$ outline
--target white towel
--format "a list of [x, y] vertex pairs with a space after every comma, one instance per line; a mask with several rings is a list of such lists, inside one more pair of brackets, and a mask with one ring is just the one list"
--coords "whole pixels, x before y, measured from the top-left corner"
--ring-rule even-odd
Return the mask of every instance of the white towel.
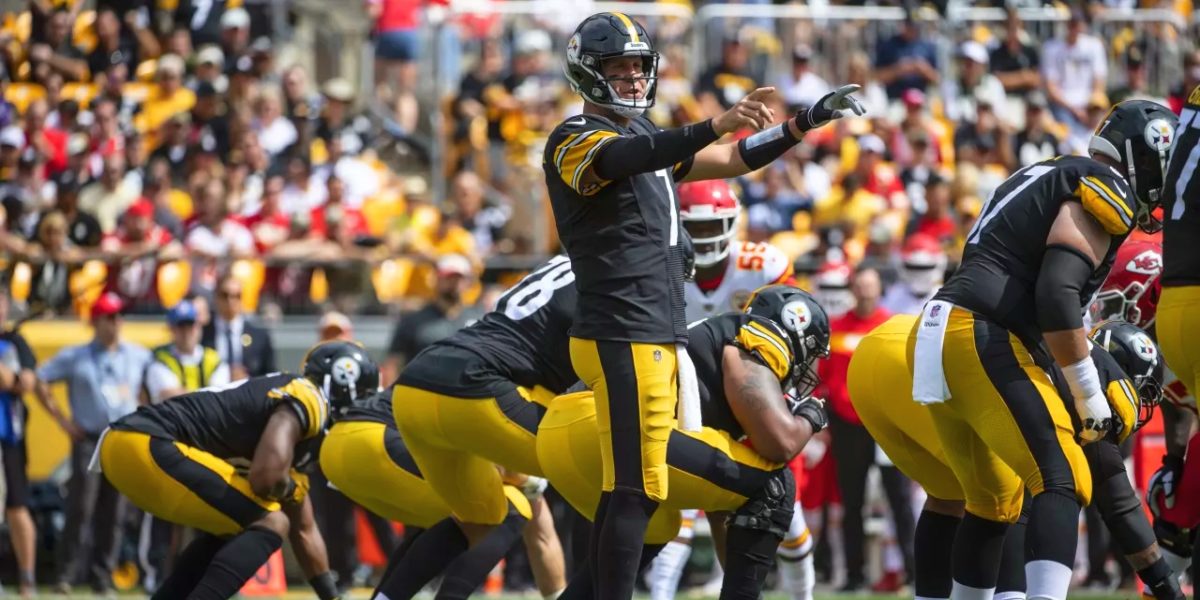
[[686, 344], [676, 344], [678, 401], [677, 414], [680, 429], [687, 431], [699, 431], [702, 427], [702, 417], [698, 381], [694, 366], [687, 352]]
[[100, 458], [100, 454], [103, 443], [110, 429], [106, 428], [101, 434], [95, 448], [86, 471], [92, 474], [98, 474], [102, 473], [102, 468]]
[[917, 402], [924, 405], [946, 402], [950, 395], [943, 368], [943, 348], [944, 336], [952, 306], [949, 302], [933, 300], [926, 304], [920, 317], [914, 354], [913, 398]]

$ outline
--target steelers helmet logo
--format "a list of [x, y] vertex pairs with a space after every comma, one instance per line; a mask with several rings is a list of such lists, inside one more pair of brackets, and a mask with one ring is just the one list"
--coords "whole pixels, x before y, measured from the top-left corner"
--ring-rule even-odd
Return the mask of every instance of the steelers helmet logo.
[[1153, 363], [1157, 362], [1157, 350], [1154, 344], [1146, 334], [1142, 333], [1136, 333], [1132, 339], [1132, 344], [1139, 357], [1148, 362]]
[[812, 322], [812, 316], [807, 303], [798, 300], [787, 303], [783, 308], [781, 318], [782, 316], [783, 324], [788, 330], [800, 333], [805, 332]]
[[349, 387], [354, 386], [361, 374], [361, 366], [355, 358], [348, 356], [343, 356], [336, 359], [332, 365], [331, 374], [333, 380], [336, 384]]
[[580, 34], [576, 33], [569, 40], [566, 47], [566, 54], [568, 63], [578, 63], [580, 55], [581, 38]]
[[1147, 124], [1144, 134], [1146, 142], [1150, 148], [1156, 151], [1165, 152], [1171, 148], [1174, 132], [1166, 120], [1162, 119], [1154, 119]]

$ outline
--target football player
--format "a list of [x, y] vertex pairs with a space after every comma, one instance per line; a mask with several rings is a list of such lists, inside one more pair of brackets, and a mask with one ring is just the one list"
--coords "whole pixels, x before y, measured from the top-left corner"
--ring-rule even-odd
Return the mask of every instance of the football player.
[[[450, 507], [425, 481], [396, 428], [393, 416], [391, 391], [386, 389], [333, 414], [334, 422], [320, 448], [320, 466], [330, 483], [356, 503], [386, 519], [425, 529], [436, 526], [451, 515]], [[535, 485], [531, 485], [531, 499], [511, 484], [504, 486], [509, 510], [501, 524], [478, 544], [447, 565], [436, 597], [449, 600], [468, 597], [482, 585], [487, 575], [524, 532], [532, 562], [543, 564], [533, 572], [543, 596], [553, 596], [565, 587], [561, 546], [544, 499]], [[380, 580], [387, 580], [407, 545], [399, 547]]]
[[[742, 207], [726, 180], [715, 179], [681, 184], [678, 188], [681, 222], [691, 238], [694, 247], [695, 277], [685, 285], [686, 316], [689, 323], [727, 311], [740, 311], [753, 291], [768, 284], [791, 282], [793, 271], [788, 256], [770, 244], [738, 241], [738, 221]], [[697, 511], [685, 511], [678, 539], [666, 544], [645, 574], [652, 600], [666, 600], [675, 596], [681, 576], [691, 552], [692, 527]], [[780, 550], [789, 586], [807, 589], [812, 578], [804, 576], [811, 571], [811, 541], [801, 510], [795, 510], [793, 524]]]
[[[940, 442], [928, 409], [906, 397], [911, 369], [909, 335], [918, 317], [899, 314], [871, 332], [860, 342], [849, 366], [850, 397], [866, 428], [900, 469], [924, 487], [928, 497], [917, 526], [914, 553], [917, 559], [915, 594], [921, 598], [951, 598], [953, 589], [961, 593], [958, 582], [952, 583], [952, 564], [977, 559], [977, 555], [952, 553], [954, 536], [963, 517], [965, 494], [950, 465], [949, 449]], [[1147, 421], [1162, 398], [1162, 362], [1154, 344], [1144, 331], [1124, 321], [1107, 321], [1092, 330], [1090, 355], [1095, 361], [1107, 401], [1114, 415], [1114, 426], [1105, 438], [1085, 447], [1084, 452], [1095, 487], [1095, 501], [1116, 542], [1156, 598], [1181, 600], [1182, 593], [1154, 538], [1153, 532], [1126, 474], [1119, 445]], [[995, 596], [998, 600], [1024, 597], [1025, 577], [1020, 540], [1024, 537], [1024, 526], [1010, 528], [1003, 559]], [[989, 504], [1021, 503], [1021, 497], [991, 497]], [[1017, 475], [1010, 470], [1006, 475], [1011, 486], [1021, 487]], [[966, 508], [978, 512], [985, 510], [970, 505]]]
[[[1007, 525], [1017, 520], [1023, 487], [1033, 496], [1026, 544], [1028, 597], [1061, 600], [1069, 588], [1078, 536], [1075, 527], [1080, 507], [1091, 500], [1092, 482], [1077, 436], [1085, 445], [1105, 437], [1113, 416], [1089, 350], [1081, 313], [1109, 271], [1120, 244], [1135, 226], [1150, 229], [1163, 190], [1170, 137], [1176, 118], [1165, 106], [1135, 99], [1115, 105], [1089, 142], [1090, 157], [1060, 157], [1024, 167], [1000, 185], [989, 199], [968, 237], [961, 266], [927, 305], [910, 335], [915, 338], [913, 398], [929, 406], [939, 437], [966, 497], [967, 513], [957, 530], [956, 547], [979, 553], [978, 568], [955, 570], [954, 580], [967, 596], [987, 597], [996, 585], [996, 570]], [[1066, 389], [1057, 388], [1051, 372], [1061, 371]], [[995, 503], [993, 498], [1010, 498], [1011, 502]]]
[[[322, 343], [309, 350], [302, 364], [302, 375], [280, 373], [245, 379], [224, 386], [187, 393], [157, 405], [147, 406], [112, 423], [103, 435], [93, 461], [109, 482], [141, 509], [161, 519], [197, 529], [200, 533], [178, 558], [176, 566], [152, 597], [159, 600], [232, 598], [289, 536], [301, 565], [320, 598], [328, 600], [338, 595], [328, 564], [324, 541], [317, 529], [308, 497], [308, 477], [299, 471], [310, 464], [327, 424], [331, 404], [341, 407], [378, 389], [379, 367], [358, 344], [337, 341]], [[249, 467], [244, 475], [234, 463]]]
[[[1176, 127], [1147, 129], [1146, 136], [1156, 135], [1174, 142], [1162, 196], [1164, 206], [1162, 294], [1158, 312], [1158, 339], [1169, 366], [1192, 394], [1200, 394], [1200, 303], [1200, 255], [1195, 244], [1200, 238], [1200, 178], [1195, 175], [1200, 158], [1200, 85], [1187, 98]], [[1162, 520], [1184, 527], [1200, 526], [1200, 437], [1194, 436], [1188, 444], [1185, 460], [1178, 447], [1170, 449], [1157, 479], [1161, 493], [1150, 499]], [[1192, 553], [1192, 580], [1200, 582], [1200, 551]]]
[[[844, 110], [863, 114], [862, 103], [850, 96], [858, 86], [842, 86], [779, 125], [764, 101], [774, 88], [758, 88], [713, 119], [660, 131], [642, 114], [655, 103], [659, 55], [643, 26], [622, 13], [604, 11], [582, 21], [566, 44], [565, 72], [572, 89], [583, 97], [583, 113], [566, 119], [551, 132], [544, 151], [543, 168], [559, 237], [576, 270], [580, 299], [571, 331], [570, 357], [576, 372], [596, 397], [604, 463], [604, 493], [591, 555], [601, 598], [631, 598], [645, 529], [658, 503], [667, 498], [666, 443], [678, 393], [676, 383], [681, 360], [685, 379], [688, 373], [684, 280], [690, 273], [690, 243], [680, 224], [675, 182], [735, 177], [765, 166], [796, 145], [805, 132], [842, 116]], [[746, 127], [758, 132], [734, 144], [714, 144], [720, 137]]]
[[[692, 325], [688, 350], [695, 364], [702, 403], [703, 429], [693, 432], [672, 426], [667, 445], [667, 473], [673, 490], [653, 517], [646, 541], [657, 545], [673, 538], [679, 527], [680, 509], [699, 508], [711, 513], [728, 513], [726, 535], [715, 532], [726, 564], [721, 598], [758, 598], [777, 547], [791, 523], [795, 490], [792, 474], [786, 465], [827, 422], [822, 403], [808, 396], [817, 383], [815, 361], [828, 354], [829, 324], [820, 306], [806, 293], [789, 285], [771, 285], [753, 293], [745, 312], [721, 314]], [[538, 456], [552, 485], [585, 516], [596, 515], [603, 494], [597, 406], [590, 391], [556, 398], [542, 422], [537, 438]], [[592, 596], [584, 577], [573, 578], [564, 597], [579, 598]], [[754, 447], [737, 442], [745, 436]]]
[[457, 556], [484, 540], [510, 513], [498, 464], [510, 472], [541, 476], [534, 443], [537, 428], [549, 399], [565, 391], [578, 380], [571, 366], [568, 333], [578, 300], [572, 264], [565, 256], [556, 256], [520, 281], [499, 298], [496, 308], [477, 322], [436, 343], [417, 355], [399, 376], [394, 387], [392, 409], [398, 431], [427, 484], [447, 503], [454, 518], [437, 524], [419, 536], [380, 587], [381, 596], [395, 600], [410, 598]]

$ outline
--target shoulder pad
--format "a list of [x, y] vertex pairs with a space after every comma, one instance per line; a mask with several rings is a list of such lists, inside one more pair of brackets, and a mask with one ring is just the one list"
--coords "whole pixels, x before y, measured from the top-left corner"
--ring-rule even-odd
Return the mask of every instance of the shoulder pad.
[[300, 420], [302, 431], [302, 439], [308, 439], [319, 435], [323, 430], [329, 414], [329, 404], [324, 394], [311, 382], [307, 378], [296, 376], [287, 382], [267, 392], [267, 397], [278, 402], [283, 402], [291, 404]]
[[1080, 173], [1075, 192], [1085, 210], [1095, 218], [1110, 235], [1125, 235], [1132, 230], [1134, 223], [1134, 209], [1136, 203], [1128, 184], [1115, 170], [1097, 164], [1096, 168], [1085, 169]]
[[734, 342], [737, 346], [754, 356], [766, 366], [772, 370], [780, 381], [785, 380], [792, 370], [793, 356], [787, 334], [781, 326], [773, 321], [759, 316], [746, 315], [746, 319], [738, 329]]
[[577, 115], [561, 123], [549, 138], [546, 149], [545, 160], [570, 188], [583, 195], [591, 195], [604, 186], [584, 186], [581, 182], [583, 175], [591, 165], [600, 149], [621, 135], [611, 123], [605, 119], [589, 115]]

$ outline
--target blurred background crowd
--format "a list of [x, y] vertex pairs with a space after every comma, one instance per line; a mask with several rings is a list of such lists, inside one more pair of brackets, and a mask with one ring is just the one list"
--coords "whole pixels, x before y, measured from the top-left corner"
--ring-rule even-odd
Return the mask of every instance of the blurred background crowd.
[[[741, 200], [743, 239], [772, 242], [791, 257], [802, 286], [833, 270], [864, 316], [898, 279], [901, 250], [915, 232], [934, 239], [955, 263], [965, 236], [992, 190], [1014, 170], [1057, 154], [1080, 154], [1113, 101], [1147, 97], [1178, 110], [1186, 93], [1200, 83], [1200, 26], [1189, 0], [1110, 0], [1075, 3], [935, 1], [920, 6], [871, 1], [611, 2], [577, 0], [0, 0], [0, 253], [8, 296], [5, 316], [21, 321], [32, 351], [18, 365], [34, 379], [72, 381], [66, 358], [37, 367], [70, 343], [93, 339], [78, 323], [116, 321], [117, 331], [96, 326], [94, 343], [115, 345], [122, 315], [141, 316], [128, 338], [147, 348], [163, 342], [194, 350], [201, 337], [239, 377], [291, 366], [315, 336], [349, 335], [351, 322], [372, 349], [387, 354], [386, 381], [417, 351], [488, 310], [501, 289], [558, 249], [540, 164], [545, 140], [552, 127], [581, 107], [561, 73], [560, 55], [575, 24], [594, 11], [619, 9], [645, 24], [662, 55], [653, 121], [669, 127], [714, 116], [757, 86], [775, 85], [774, 107], [779, 120], [843, 83], [859, 83], [869, 113], [814, 132], [782, 160], [732, 183]], [[66, 450], [29, 460], [33, 480], [50, 479], [66, 462]], [[89, 559], [60, 555], [55, 577], [81, 581]], [[83, 553], [69, 542], [96, 521], [80, 512], [67, 518], [65, 553]], [[78, 482], [65, 497], [78, 512], [95, 505], [96, 491]], [[849, 269], [872, 265], [880, 282], [850, 290]], [[73, 443], [100, 432], [62, 416]], [[825, 578], [847, 578], [837, 552], [825, 561]], [[129, 369], [117, 387], [136, 391], [150, 384]], [[69, 392], [71, 409], [104, 400]], [[159, 383], [149, 402], [178, 387]], [[872, 521], [867, 534], [894, 538]], [[881, 495], [873, 478], [867, 497]], [[154, 361], [131, 350], [131, 360]]]

